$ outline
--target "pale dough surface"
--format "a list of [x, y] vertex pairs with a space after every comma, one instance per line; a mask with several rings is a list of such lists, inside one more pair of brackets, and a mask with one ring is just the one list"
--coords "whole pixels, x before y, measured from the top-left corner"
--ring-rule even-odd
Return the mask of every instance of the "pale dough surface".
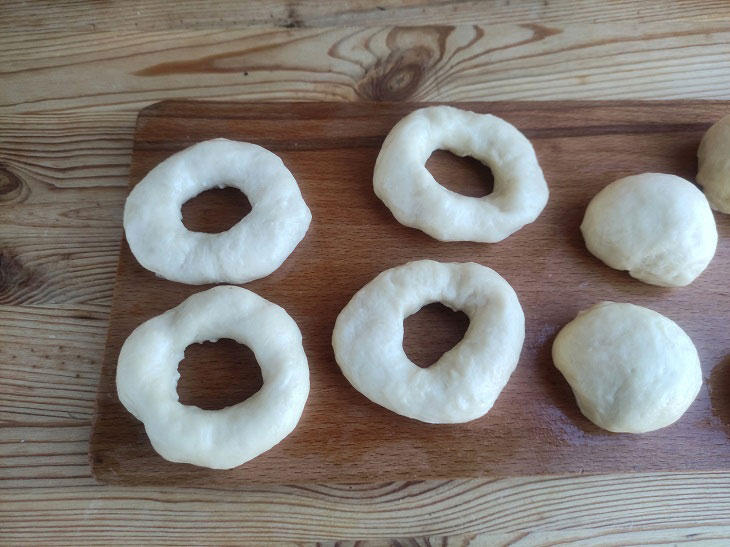
[[[131, 251], [142, 266], [167, 279], [189, 284], [198, 284], [222, 282], [243, 283], [266, 276], [278, 268], [303, 238], [311, 222], [311, 213], [303, 199], [296, 181], [279, 157], [258, 145], [224, 139], [214, 139], [198, 143], [171, 156], [152, 169], [130, 192], [124, 208], [124, 229]], [[207, 233], [188, 231], [182, 221], [181, 207], [185, 202], [206, 190], [228, 186], [236, 187], [246, 195], [252, 207], [251, 211], [230, 229], [221, 233]]]
[[[120, 400], [127, 410], [142, 422], [154, 449], [165, 459], [217, 469], [228, 469], [242, 464], [269, 449], [285, 438], [297, 425], [309, 393], [309, 370], [300, 332], [294, 320], [280, 307], [245, 289], [233, 286], [219, 286], [190, 296], [177, 306], [147, 321], [135, 329], [125, 342], [119, 355], [116, 378], [117, 389]], [[177, 367], [188, 344], [215, 341], [221, 338], [230, 338], [248, 346], [253, 352], [262, 371], [263, 385], [259, 391], [241, 403], [218, 410], [206, 410], [179, 403], [177, 389], [179, 375]]]
[[683, 286], [689, 284], [703, 272], [713, 258], [717, 246], [718, 236], [714, 217], [704, 194], [688, 181], [677, 176], [654, 173], [645, 173], [620, 179], [608, 185], [593, 198], [588, 206], [581, 227], [582, 233], [588, 250], [610, 267], [620, 270], [627, 270], [631, 276], [647, 283], [663, 286]]
[[712, 125], [703, 137], [698, 152], [698, 163], [699, 169], [697, 177], [697, 181], [703, 188], [710, 203], [715, 210], [725, 213], [730, 214], [730, 114]]
[[[430, 260], [420, 260], [384, 271], [356, 293], [337, 318], [332, 339], [336, 359], [343, 373], [355, 388], [374, 402], [404, 416], [431, 423], [459, 423], [479, 418], [489, 411], [517, 365], [524, 340], [525, 330], [524, 314], [516, 294], [508, 282], [493, 270], [475, 263], [441, 263]], [[416, 312], [425, 304], [440, 302], [452, 309], [464, 311], [471, 321], [463, 339], [428, 368], [421, 368], [408, 359], [403, 348], [404, 318]]]
[[[531, 143], [519, 130], [504, 120], [489, 114], [479, 114], [447, 106], [435, 106], [416, 110], [399, 121], [387, 135], [377, 159], [373, 179], [375, 193], [387, 206], [400, 223], [423, 231], [435, 239], [446, 241], [498, 242], [536, 219], [548, 201], [548, 188]], [[480, 198], [468, 197], [454, 192], [439, 184], [425, 167], [426, 162], [435, 149], [445, 149], [459, 156], [472, 156], [491, 168], [494, 179], [493, 193]]]
[[694, 345], [687, 335], [675, 322], [650, 309], [626, 303], [602, 302], [582, 312], [559, 332], [552, 347], [553, 362], [570, 384], [582, 413], [596, 425], [612, 432], [644, 433], [668, 426], [680, 418], [695, 399], [702, 384], [700, 361]]

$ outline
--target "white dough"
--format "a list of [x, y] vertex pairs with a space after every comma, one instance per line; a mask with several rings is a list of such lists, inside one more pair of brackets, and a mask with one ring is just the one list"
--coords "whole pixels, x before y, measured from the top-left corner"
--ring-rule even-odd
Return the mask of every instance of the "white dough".
[[[309, 393], [309, 371], [300, 331], [291, 317], [280, 307], [245, 289], [233, 286], [219, 286], [191, 296], [176, 307], [147, 321], [135, 329], [125, 342], [119, 355], [116, 380], [119, 399], [129, 412], [143, 422], [153, 447], [164, 459], [218, 469], [227, 469], [238, 466], [268, 450], [286, 437], [297, 425]], [[262, 371], [263, 388], [241, 403], [215, 411], [184, 405], [178, 401], [177, 384], [179, 377], [177, 366], [184, 357], [184, 350], [190, 344], [221, 339], [230, 338], [248, 346], [253, 352]]]
[[[506, 384], [519, 359], [525, 332], [523, 311], [512, 287], [495, 271], [475, 263], [441, 263], [429, 260], [420, 260], [384, 271], [356, 293], [337, 318], [332, 339], [336, 359], [343, 373], [355, 388], [372, 401], [399, 414], [429, 423], [459, 423], [476, 419], [487, 413]], [[403, 349], [404, 318], [416, 312], [424, 305], [439, 301], [454, 310], [461, 310], [469, 316], [470, 323], [464, 338], [429, 368], [420, 368], [408, 359]]]
[[582, 413], [596, 425], [613, 432], [643, 433], [659, 429], [671, 424], [680, 418], [697, 396], [702, 383], [702, 374], [698, 354], [690, 338], [677, 324], [664, 316], [647, 308], [624, 303], [602, 302], [582, 312], [559, 332], [552, 347], [553, 362], [570, 384]]
[[[311, 214], [292, 175], [276, 155], [257, 145], [223, 139], [215, 139], [198, 143], [168, 158], [151, 170], [129, 194], [124, 208], [124, 229], [132, 252], [142, 266], [169, 280], [192, 284], [223, 282], [243, 283], [266, 276], [278, 268], [303, 238], [311, 221]], [[244, 192], [252, 207], [251, 212], [226, 232], [213, 234], [188, 231], [182, 223], [181, 206], [205, 190], [233, 186]]]
[[715, 210], [725, 213], [730, 214], [730, 114], [721, 119], [709, 128], [703, 137], [698, 152], [698, 161], [699, 171], [697, 177], [697, 181], [703, 188], [709, 202]]
[[[498, 242], [536, 219], [548, 201], [548, 188], [531, 143], [522, 133], [506, 121], [488, 114], [479, 114], [446, 106], [433, 106], [414, 111], [398, 122], [385, 139], [377, 159], [374, 174], [374, 190], [400, 223], [423, 231], [435, 239], [446, 241]], [[472, 156], [491, 168], [494, 178], [494, 191], [483, 198], [468, 197], [451, 191], [439, 184], [425, 167], [426, 162], [435, 149], [445, 149], [459, 156]]]
[[593, 198], [588, 206], [581, 227], [587, 249], [611, 268], [628, 271], [630, 275], [646, 283], [663, 286], [683, 286], [689, 284], [703, 272], [714, 256], [717, 244], [718, 236], [713, 214], [705, 197], [699, 189], [684, 179], [668, 174], [646, 173], [620, 179], [608, 185]]

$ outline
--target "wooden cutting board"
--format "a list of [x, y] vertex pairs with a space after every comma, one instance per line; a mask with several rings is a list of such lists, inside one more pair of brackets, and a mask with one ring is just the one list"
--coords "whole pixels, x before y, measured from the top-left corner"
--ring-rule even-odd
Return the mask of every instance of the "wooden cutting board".
[[[136, 326], [204, 288], [165, 281], [140, 267], [123, 241], [90, 451], [92, 470], [99, 480], [116, 483], [231, 487], [248, 483], [354, 482], [461, 477], [668, 470], [730, 470], [730, 216], [716, 214], [720, 238], [716, 256], [704, 274], [688, 288], [667, 289], [648, 285], [607, 267], [586, 251], [578, 228], [590, 197], [618, 177], [644, 172], [666, 172], [694, 180], [698, 140], [710, 124], [730, 110], [727, 102], [622, 102], [462, 103], [454, 106], [499, 115], [516, 125], [532, 140], [552, 193], [540, 218], [499, 244], [442, 243], [398, 223], [372, 192], [372, 171], [382, 140], [395, 122], [421, 104], [277, 104], [170, 101], [153, 105], [139, 114], [131, 168], [132, 187], [159, 161], [196, 142], [220, 136], [260, 144], [279, 155], [297, 179], [314, 218], [306, 237], [278, 271], [245, 287], [284, 307], [300, 326], [311, 371], [311, 394], [298, 428], [271, 451], [229, 472], [166, 462], [151, 449], [142, 425], [119, 404], [114, 383], [117, 355], [124, 340]], [[336, 316], [354, 293], [382, 270], [423, 257], [444, 261], [476, 261], [495, 269], [513, 285], [526, 314], [526, 339], [519, 365], [492, 410], [482, 418], [463, 425], [431, 425], [404, 418], [370, 402], [351, 387], [339, 371], [329, 342]], [[568, 385], [551, 363], [551, 346], [557, 331], [579, 311], [601, 300], [625, 301], [649, 307], [677, 321], [693, 339], [701, 357], [705, 382], [696, 401], [677, 424], [645, 435], [613, 434], [597, 428], [579, 413]], [[261, 376], [250, 351], [230, 341], [188, 347], [178, 390], [184, 403], [219, 409], [247, 397], [261, 386]], [[467, 325], [465, 317], [433, 304], [407, 320], [404, 347], [414, 361], [428, 365], [459, 339]], [[190, 228], [210, 231], [226, 229], [245, 213], [246, 202], [238, 191], [230, 190], [206, 193], [185, 205], [184, 218]], [[489, 173], [477, 163], [440, 152], [429, 160], [430, 171], [449, 188], [471, 195], [485, 195]]]

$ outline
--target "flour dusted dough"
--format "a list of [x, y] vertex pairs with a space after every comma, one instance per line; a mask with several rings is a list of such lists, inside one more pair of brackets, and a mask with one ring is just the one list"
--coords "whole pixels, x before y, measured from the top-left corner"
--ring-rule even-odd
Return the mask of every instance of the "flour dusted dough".
[[[398, 122], [385, 139], [375, 165], [373, 181], [375, 193], [387, 206], [400, 223], [416, 228], [441, 241], [498, 242], [536, 219], [548, 202], [548, 188], [531, 143], [521, 132], [508, 122], [492, 115], [475, 113], [448, 106], [435, 106], [416, 110]], [[437, 182], [424, 165], [435, 149], [447, 149], [456, 155], [474, 157], [491, 168], [494, 178], [494, 192], [481, 198], [468, 197], [449, 190]]]
[[[258, 145], [219, 138], [198, 143], [171, 156], [152, 169], [130, 193], [125, 204], [123, 224], [130, 249], [141, 265], [166, 279], [191, 284], [199, 284], [220, 282], [243, 283], [266, 276], [278, 268], [303, 238], [311, 222], [311, 213], [303, 199], [296, 181], [279, 157]], [[188, 231], [182, 221], [181, 207], [185, 202], [207, 189], [234, 186], [244, 192], [252, 206], [252, 211], [229, 230], [214, 234]]]
[[[508, 282], [492, 269], [475, 263], [441, 263], [430, 260], [419, 260], [384, 271], [356, 293], [337, 318], [332, 339], [336, 359], [343, 373], [355, 388], [374, 402], [399, 414], [428, 423], [461, 423], [481, 417], [491, 408], [517, 364], [524, 340], [524, 314], [516, 294]], [[403, 348], [404, 318], [416, 312], [424, 305], [439, 301], [454, 310], [462, 310], [469, 316], [470, 323], [464, 338], [429, 368], [420, 368], [408, 359]]]
[[582, 312], [562, 329], [556, 338], [552, 350], [554, 363], [570, 384], [582, 413], [598, 426], [613, 432], [644, 433], [667, 426], [679, 419], [697, 396], [702, 380], [699, 357], [691, 340], [677, 324], [662, 315], [647, 308], [625, 303], [602, 302]]
[[[145, 322], [135, 329], [125, 342], [119, 355], [116, 378], [119, 399], [128, 411], [144, 423], [146, 432], [155, 450], [168, 461], [188, 463], [216, 469], [228, 469], [242, 464], [268, 450], [286, 437], [297, 425], [309, 393], [309, 371], [300, 331], [292, 318], [280, 307], [243, 288], [232, 286], [219, 286], [194, 294], [177, 306]], [[189, 344], [220, 339], [229, 338], [251, 347], [261, 368], [264, 385], [258, 392], [240, 403], [218, 410], [207, 410], [180, 403], [177, 395], [178, 364], [184, 357], [184, 350]]]
[[713, 208], [721, 212], [730, 214], [730, 114], [717, 122], [707, 131], [703, 137], [698, 152], [699, 170], [696, 181], [703, 187], [708, 200]]
[[646, 173], [620, 179], [608, 185], [592, 199], [586, 211], [581, 228], [586, 245], [590, 252], [612, 268], [629, 271], [630, 275], [647, 283], [663, 286], [683, 286], [692, 282], [708, 265], [715, 253], [718, 236], [713, 214], [705, 197], [693, 184], [677, 176], [653, 173]]

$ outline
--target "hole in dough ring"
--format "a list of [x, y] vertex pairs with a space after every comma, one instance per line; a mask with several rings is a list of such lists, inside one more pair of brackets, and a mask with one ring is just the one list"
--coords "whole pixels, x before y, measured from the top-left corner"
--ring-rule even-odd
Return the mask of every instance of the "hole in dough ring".
[[[489, 268], [473, 263], [441, 263], [429, 260], [420, 260], [384, 271], [356, 293], [337, 318], [333, 334], [333, 346], [336, 359], [343, 373], [354, 387], [372, 401], [398, 414], [429, 423], [461, 423], [479, 418], [489, 411], [515, 368], [523, 345], [525, 332], [523, 311], [514, 290], [499, 274]], [[454, 310], [461, 310], [469, 316], [470, 323], [464, 338], [429, 368], [421, 368], [409, 360], [403, 349], [404, 318], [416, 312], [424, 305], [438, 301]]]
[[[401, 224], [418, 229], [441, 241], [498, 242], [535, 220], [544, 208], [548, 199], [548, 188], [531, 143], [520, 131], [506, 121], [489, 114], [479, 114], [446, 106], [433, 106], [414, 111], [396, 124], [385, 139], [377, 159], [374, 174], [374, 191]], [[445, 149], [459, 156], [471, 156], [488, 166], [494, 175], [494, 189], [492, 193], [480, 198], [468, 197], [449, 190], [438, 183], [424, 165], [436, 149]]]
[[[278, 268], [303, 238], [311, 222], [311, 213], [303, 199], [295, 179], [278, 156], [257, 145], [223, 139], [216, 139], [198, 143], [168, 158], [151, 170], [129, 194], [124, 208], [124, 229], [132, 252], [141, 265], [166, 279], [191, 284], [222, 282], [243, 283], [266, 276]], [[214, 234], [188, 231], [182, 221], [181, 205], [205, 190], [235, 186], [245, 194], [252, 206], [252, 211], [227, 231]]]
[[[119, 355], [116, 380], [119, 398], [128, 411], [142, 422], [154, 449], [167, 460], [220, 469], [236, 467], [270, 449], [293, 431], [301, 416], [309, 391], [309, 371], [300, 331], [292, 318], [280, 307], [243, 288], [232, 286], [219, 286], [190, 296], [177, 307], [147, 321], [135, 329], [125, 342]], [[188, 344], [215, 341], [220, 338], [230, 338], [251, 348], [262, 371], [263, 387], [255, 394], [238, 404], [219, 410], [207, 410], [181, 404], [177, 395], [178, 365]]]

